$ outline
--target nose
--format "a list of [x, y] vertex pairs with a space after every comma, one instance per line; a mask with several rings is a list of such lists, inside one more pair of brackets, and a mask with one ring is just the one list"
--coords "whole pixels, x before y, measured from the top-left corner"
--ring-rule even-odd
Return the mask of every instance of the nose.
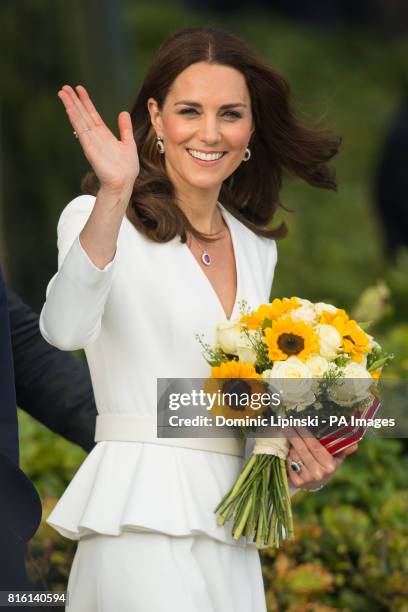
[[203, 143], [210, 144], [214, 144], [220, 141], [221, 135], [219, 123], [216, 116], [203, 114], [200, 124], [199, 132], [198, 136]]

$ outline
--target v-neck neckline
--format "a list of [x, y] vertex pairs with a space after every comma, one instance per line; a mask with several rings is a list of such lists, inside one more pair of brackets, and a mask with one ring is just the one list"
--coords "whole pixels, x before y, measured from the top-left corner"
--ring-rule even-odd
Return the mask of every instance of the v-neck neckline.
[[223, 305], [213, 285], [188, 246], [186, 241], [183, 245], [187, 251], [187, 254], [209, 287], [215, 299], [222, 314], [227, 322], [231, 321], [234, 315], [237, 305], [241, 288], [239, 256], [238, 242], [234, 233], [233, 224], [229, 216], [229, 212], [223, 207], [221, 203], [217, 202], [217, 205], [220, 209], [222, 217], [229, 231], [233, 248], [236, 283], [236, 292], [232, 310], [229, 318], [226, 313]]

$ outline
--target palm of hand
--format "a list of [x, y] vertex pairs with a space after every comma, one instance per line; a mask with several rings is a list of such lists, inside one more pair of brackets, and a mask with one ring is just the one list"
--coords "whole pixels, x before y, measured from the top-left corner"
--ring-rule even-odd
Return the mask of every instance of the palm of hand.
[[75, 90], [66, 84], [57, 94], [63, 103], [72, 126], [76, 133], [85, 155], [97, 176], [101, 186], [113, 192], [120, 192], [127, 186], [132, 187], [139, 172], [139, 162], [136, 145], [133, 134], [133, 127], [129, 113], [121, 112], [118, 117], [118, 123], [120, 138], [116, 138], [106, 125], [97, 111], [84, 87], [78, 85]]

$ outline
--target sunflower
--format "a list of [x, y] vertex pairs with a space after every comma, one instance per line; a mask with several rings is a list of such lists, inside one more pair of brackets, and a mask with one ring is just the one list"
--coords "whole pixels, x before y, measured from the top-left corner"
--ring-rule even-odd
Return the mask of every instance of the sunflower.
[[335, 312], [331, 312], [326, 310], [322, 312], [319, 323], [324, 324], [332, 325], [336, 327], [335, 322], [339, 325], [344, 324], [344, 325], [349, 321], [349, 317], [347, 313], [344, 309], [339, 309]]
[[314, 331], [312, 326], [302, 321], [294, 322], [291, 318], [287, 318], [276, 321], [271, 327], [264, 330], [265, 343], [268, 348], [268, 354], [271, 361], [283, 361], [291, 356], [295, 356], [304, 361], [310, 354], [319, 353], [319, 343], [317, 334]]
[[256, 311], [252, 311], [249, 315], [243, 315], [240, 320], [240, 323], [246, 324], [249, 329], [262, 329], [265, 319], [271, 319], [272, 313], [270, 304], [262, 304]]
[[291, 298], [286, 298], [280, 299], [276, 298], [271, 302], [272, 319], [275, 320], [285, 315], [288, 315], [293, 310], [302, 305], [295, 296]]
[[[217, 416], [219, 415], [228, 418], [243, 418], [246, 416], [255, 416], [263, 412], [263, 408], [256, 409], [252, 407], [250, 397], [255, 393], [261, 393], [265, 392], [266, 386], [260, 374], [257, 373], [252, 363], [245, 363], [235, 360], [231, 360], [227, 362], [222, 362], [220, 366], [211, 367], [211, 377], [206, 380], [204, 384], [204, 391], [211, 395], [216, 395], [216, 399], [213, 406], [209, 412], [213, 415]], [[229, 400], [228, 404], [225, 399]]]
[[359, 327], [356, 321], [342, 315], [342, 316], [334, 318], [331, 323], [338, 331], [342, 339], [342, 347], [344, 351], [350, 355], [352, 360], [356, 362], [361, 362], [365, 354], [369, 352], [370, 337]]
[[249, 329], [253, 329], [262, 328], [266, 318], [267, 320], [274, 321], [281, 317], [290, 313], [294, 309], [300, 306], [300, 304], [296, 297], [286, 298], [280, 299], [276, 298], [269, 304], [262, 304], [256, 311], [252, 311], [249, 315], [243, 315], [240, 320], [241, 323], [245, 323]]

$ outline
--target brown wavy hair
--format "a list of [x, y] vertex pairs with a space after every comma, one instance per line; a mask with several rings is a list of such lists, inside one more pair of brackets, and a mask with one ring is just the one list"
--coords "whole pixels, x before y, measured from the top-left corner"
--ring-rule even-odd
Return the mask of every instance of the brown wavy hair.
[[[282, 223], [276, 228], [268, 228], [278, 207], [283, 207], [279, 198], [283, 175], [300, 178], [316, 187], [333, 190], [337, 188], [334, 172], [327, 164], [338, 151], [341, 139], [326, 130], [306, 127], [298, 120], [292, 107], [289, 84], [285, 78], [267, 64], [243, 41], [235, 35], [214, 27], [196, 27], [179, 30], [160, 46], [145, 77], [131, 112], [131, 116], [140, 162], [140, 169], [126, 213], [129, 220], [143, 235], [156, 242], [166, 242], [179, 235], [185, 243], [188, 231], [199, 240], [211, 240], [210, 236], [196, 230], [178, 205], [174, 187], [165, 170], [164, 155], [159, 154], [156, 144], [156, 134], [151, 121], [146, 101], [153, 96], [161, 110], [172, 83], [181, 72], [194, 63], [204, 62], [232, 67], [243, 74], [249, 91], [255, 128], [249, 144], [252, 154], [249, 161], [241, 164], [222, 184], [218, 200], [238, 219], [257, 234], [275, 239], [287, 234], [286, 224]], [[96, 195], [98, 188], [97, 177], [91, 172], [84, 177], [82, 187], [84, 192]]]

